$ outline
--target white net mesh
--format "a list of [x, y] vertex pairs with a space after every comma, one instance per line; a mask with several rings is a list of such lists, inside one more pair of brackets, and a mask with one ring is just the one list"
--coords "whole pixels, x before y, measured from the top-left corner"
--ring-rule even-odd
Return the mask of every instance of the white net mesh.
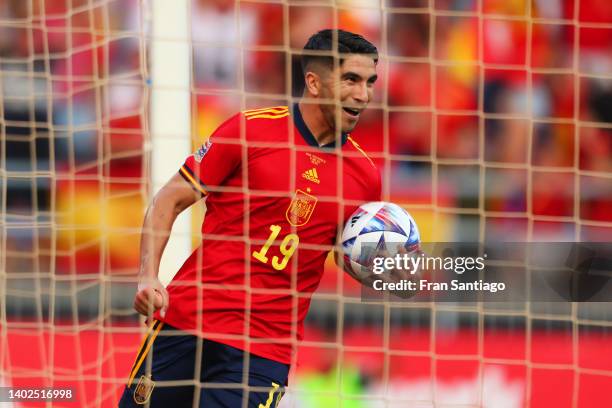
[[[509, 241], [610, 241], [612, 229], [612, 120], [610, 113], [612, 86], [612, 5], [597, 0], [462, 0], [230, 1], [190, 1], [192, 49], [193, 146], [198, 146], [229, 116], [244, 109], [291, 104], [300, 93], [299, 55], [308, 37], [321, 28], [338, 27], [361, 33], [378, 46], [381, 55], [374, 101], [353, 135], [382, 170], [384, 199], [403, 205], [416, 217], [424, 241], [479, 241], [500, 238]], [[137, 243], [144, 209], [150, 199], [151, 139], [148, 125], [149, 59], [151, 2], [135, 0], [0, 0], [0, 386], [72, 387], [76, 393], [75, 402], [46, 402], [47, 406], [116, 406], [144, 330], [131, 309], [138, 258]], [[608, 350], [612, 318], [608, 303], [422, 303], [374, 304], [361, 301], [359, 287], [329, 261], [306, 322], [306, 334], [293, 361], [290, 384], [280, 406], [311, 407], [473, 407], [611, 406], [612, 356]]]

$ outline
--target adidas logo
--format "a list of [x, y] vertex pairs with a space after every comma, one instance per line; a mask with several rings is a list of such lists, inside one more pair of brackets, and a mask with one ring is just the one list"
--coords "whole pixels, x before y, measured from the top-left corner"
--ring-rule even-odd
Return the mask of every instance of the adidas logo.
[[302, 175], [302, 177], [308, 180], [317, 184], [320, 184], [320, 180], [318, 176], [316, 168], [312, 168], [312, 169], [305, 171]]

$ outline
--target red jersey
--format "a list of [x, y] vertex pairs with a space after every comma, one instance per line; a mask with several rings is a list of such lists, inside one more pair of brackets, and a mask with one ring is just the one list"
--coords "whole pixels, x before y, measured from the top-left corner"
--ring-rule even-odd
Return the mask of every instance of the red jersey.
[[207, 210], [202, 228], [202, 243], [186, 261], [168, 287], [170, 302], [165, 318], [155, 317], [180, 329], [192, 332], [202, 337], [242, 349], [256, 355], [289, 364], [296, 340], [302, 337], [304, 319], [308, 310], [311, 296], [320, 282], [327, 253], [333, 248], [338, 232], [357, 206], [365, 202], [380, 200], [381, 185], [379, 172], [368, 156], [349, 135], [342, 135], [342, 146], [336, 148], [335, 143], [320, 147], [302, 119], [299, 109], [296, 104], [290, 111], [287, 106], [247, 111], [234, 116], [219, 127], [208, 142], [187, 159], [179, 171], [183, 178], [205, 197]]

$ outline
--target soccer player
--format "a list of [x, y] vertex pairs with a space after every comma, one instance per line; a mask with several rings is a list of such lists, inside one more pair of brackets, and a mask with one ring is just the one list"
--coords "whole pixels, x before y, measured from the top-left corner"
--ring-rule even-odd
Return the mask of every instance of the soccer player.
[[[198, 400], [201, 407], [241, 407], [243, 398], [248, 399], [248, 407], [264, 408], [275, 407], [282, 396], [296, 342], [302, 337], [303, 325], [312, 294], [320, 282], [327, 253], [334, 247], [338, 231], [357, 206], [365, 202], [380, 200], [381, 189], [380, 176], [373, 162], [350, 135], [372, 97], [378, 59], [377, 48], [360, 35], [341, 30], [322, 30], [308, 40], [302, 60], [305, 83], [303, 98], [295, 105], [248, 110], [235, 115], [219, 127], [205, 144], [186, 160], [175, 176], [157, 193], [146, 214], [141, 241], [140, 282], [133, 306], [138, 312], [153, 319], [130, 374], [119, 407], [150, 403], [152, 407], [190, 407]], [[207, 212], [202, 228], [202, 243], [191, 255], [166, 289], [157, 278], [160, 259], [176, 216], [202, 197], [206, 199]], [[182, 381], [176, 385], [165, 381]]]

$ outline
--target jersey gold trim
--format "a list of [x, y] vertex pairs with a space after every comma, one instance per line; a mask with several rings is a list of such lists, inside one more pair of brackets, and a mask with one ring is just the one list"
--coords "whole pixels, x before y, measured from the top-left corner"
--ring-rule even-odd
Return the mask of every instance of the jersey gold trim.
[[278, 114], [259, 114], [247, 117], [247, 120], [258, 119], [279, 119], [290, 115], [289, 114], [288, 112], [284, 112], [286, 113]]
[[376, 168], [375, 164], [374, 163], [364, 150], [349, 136], [348, 135], [348, 139], [353, 145], [357, 150], [361, 152], [374, 168]]
[[289, 115], [288, 106], [279, 106], [277, 107], [273, 107], [257, 109], [249, 110], [243, 112], [243, 113], [247, 120], [258, 119], [277, 119], [285, 117]]
[[195, 190], [199, 192], [203, 195], [207, 195], [208, 193], [201, 185], [201, 183], [197, 181], [190, 171], [186, 166], [182, 166], [179, 170], [180, 175], [188, 182], [190, 183]]
[[288, 106], [278, 106], [274, 107], [271, 107], [255, 109], [247, 110], [243, 111], [244, 116], [249, 116], [267, 112], [274, 113], [283, 113], [288, 111]]

